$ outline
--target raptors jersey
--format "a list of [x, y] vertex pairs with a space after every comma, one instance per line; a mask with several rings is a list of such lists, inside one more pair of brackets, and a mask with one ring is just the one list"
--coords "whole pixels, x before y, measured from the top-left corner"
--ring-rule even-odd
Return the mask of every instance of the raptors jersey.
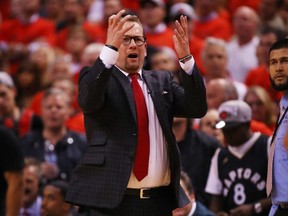
[[[255, 203], [261, 199], [266, 198], [266, 187], [267, 165], [268, 161], [267, 152], [267, 143], [268, 137], [261, 134], [254, 144], [243, 157], [239, 159], [230, 152], [228, 148], [224, 148], [219, 152], [218, 161], [218, 166], [219, 178], [223, 185], [223, 201], [225, 210], [228, 211], [240, 205], [247, 204]], [[266, 213], [262, 215], [267, 215], [267, 211]]]

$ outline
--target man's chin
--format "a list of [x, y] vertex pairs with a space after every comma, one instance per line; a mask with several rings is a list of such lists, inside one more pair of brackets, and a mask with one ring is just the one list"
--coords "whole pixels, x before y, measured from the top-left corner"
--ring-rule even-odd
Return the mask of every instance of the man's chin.
[[288, 89], [288, 79], [284, 80], [286, 81], [278, 82], [274, 80], [271, 80], [271, 78], [270, 78], [271, 84], [273, 88], [277, 91], [287, 91]]
[[272, 85], [275, 90], [280, 91], [287, 91], [288, 89], [288, 82], [284, 83], [276, 84]]
[[127, 68], [128, 71], [134, 71], [138, 72], [140, 69], [139, 70], [139, 65], [137, 64], [129, 64], [129, 66]]

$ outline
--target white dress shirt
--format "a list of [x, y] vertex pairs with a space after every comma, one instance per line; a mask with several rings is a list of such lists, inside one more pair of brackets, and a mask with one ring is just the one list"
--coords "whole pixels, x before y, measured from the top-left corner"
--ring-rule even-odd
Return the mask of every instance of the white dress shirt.
[[[170, 181], [170, 173], [168, 152], [167, 145], [161, 126], [159, 122], [151, 96], [148, 92], [147, 86], [145, 82], [143, 82], [142, 75], [142, 69], [138, 72], [140, 76], [138, 79], [139, 84], [143, 91], [146, 103], [148, 113], [149, 127], [150, 149], [149, 162], [148, 175], [139, 182], [135, 177], [132, 169], [130, 177], [127, 188], [136, 188], [155, 187], [169, 185]], [[119, 53], [106, 46], [104, 46], [100, 54], [100, 58], [107, 68], [111, 68], [115, 64], [118, 57]], [[183, 65], [181, 62], [180, 66], [185, 70], [187, 74], [192, 74], [192, 70], [195, 62], [193, 57]], [[128, 76], [128, 73], [118, 68], [124, 75]]]

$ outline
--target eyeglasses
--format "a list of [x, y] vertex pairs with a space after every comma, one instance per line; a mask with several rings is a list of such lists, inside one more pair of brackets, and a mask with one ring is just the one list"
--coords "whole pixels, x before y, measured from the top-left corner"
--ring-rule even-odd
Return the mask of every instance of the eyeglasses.
[[146, 38], [142, 36], [124, 36], [122, 42], [123, 45], [128, 45], [130, 44], [132, 39], [133, 39], [136, 45], [139, 46], [143, 45], [146, 41]]

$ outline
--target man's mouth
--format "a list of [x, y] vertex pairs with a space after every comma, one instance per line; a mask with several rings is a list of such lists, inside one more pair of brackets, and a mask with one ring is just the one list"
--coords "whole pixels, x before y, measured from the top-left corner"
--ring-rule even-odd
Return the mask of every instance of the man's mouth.
[[31, 189], [25, 188], [24, 190], [24, 194], [27, 195], [28, 195], [33, 191]]
[[128, 55], [128, 58], [137, 58], [139, 56], [137, 55], [138, 54], [132, 53]]
[[282, 74], [277, 74], [274, 76], [274, 80], [277, 80], [285, 78], [286, 77]]

